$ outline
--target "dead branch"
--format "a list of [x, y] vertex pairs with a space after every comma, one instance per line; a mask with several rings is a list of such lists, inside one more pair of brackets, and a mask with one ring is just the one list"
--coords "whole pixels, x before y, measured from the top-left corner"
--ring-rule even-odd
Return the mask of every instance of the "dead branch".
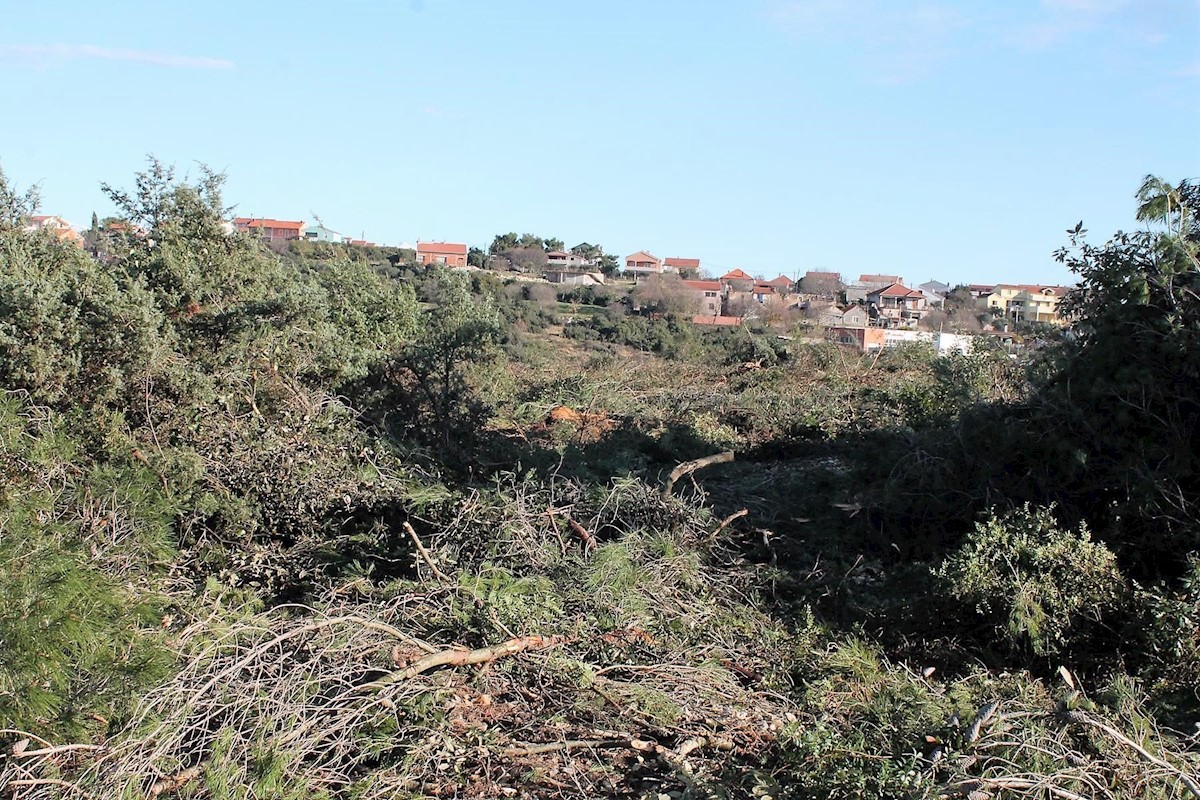
[[1186, 788], [1192, 796], [1200, 800], [1200, 783], [1197, 779], [1181, 769], [1161, 758], [1154, 755], [1115, 728], [1099, 720], [1092, 718], [1080, 711], [1072, 711], [1065, 714], [1066, 718], [1072, 722], [1083, 724], [1105, 733], [1117, 741], [1125, 745], [1133, 750], [1146, 761], [1154, 764], [1173, 774]]
[[679, 464], [672, 470], [662, 491], [662, 497], [665, 499], [670, 496], [673, 487], [679, 478], [701, 469], [715, 465], [734, 461], [734, 451], [726, 451]]
[[523, 747], [506, 749], [501, 753], [507, 757], [519, 757], [543, 754], [553, 752], [583, 749], [630, 749], [646, 752], [654, 751], [656, 746], [653, 742], [631, 738], [627, 739], [610, 739], [568, 740], [560, 742], [527, 745]]
[[408, 521], [404, 521], [402, 525], [417, 549], [422, 558], [429, 567], [437, 579], [445, 583], [449, 583], [449, 578], [437, 567], [428, 551], [424, 546], [411, 525]]
[[738, 519], [745, 516], [749, 513], [747, 508], [744, 508], [723, 519], [718, 526], [710, 533], [708, 538], [710, 542], [715, 540], [718, 535], [733, 522]]
[[546, 649], [562, 642], [561, 638], [533, 635], [515, 638], [498, 645], [473, 650], [457, 649], [450, 649], [431, 654], [420, 659], [403, 669], [396, 671], [363, 686], [364, 689], [381, 689], [393, 684], [404, 681], [435, 668], [445, 666], [462, 666], [486, 663], [517, 654], [528, 649]]

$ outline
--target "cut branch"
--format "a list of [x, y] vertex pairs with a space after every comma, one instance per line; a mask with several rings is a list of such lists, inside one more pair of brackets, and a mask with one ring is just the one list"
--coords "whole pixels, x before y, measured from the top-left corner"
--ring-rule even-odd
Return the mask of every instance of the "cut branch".
[[444, 666], [464, 666], [490, 662], [505, 657], [512, 656], [529, 649], [545, 649], [559, 644], [562, 640], [558, 637], [549, 637], [534, 635], [515, 638], [498, 645], [473, 650], [459, 649], [445, 650], [423, 657], [405, 668], [391, 673], [363, 686], [362, 689], [381, 689], [393, 684], [407, 680], [432, 669]]
[[724, 452], [682, 463], [677, 466], [672, 470], [662, 491], [663, 499], [669, 497], [674, 486], [678, 479], [700, 469], [719, 464], [731, 462], [734, 460], [734, 452], [729, 450]]
[[436, 565], [428, 551], [424, 546], [411, 525], [408, 521], [403, 521], [402, 526], [413, 542], [419, 554], [432, 571], [436, 578], [444, 583], [448, 583], [449, 579]]

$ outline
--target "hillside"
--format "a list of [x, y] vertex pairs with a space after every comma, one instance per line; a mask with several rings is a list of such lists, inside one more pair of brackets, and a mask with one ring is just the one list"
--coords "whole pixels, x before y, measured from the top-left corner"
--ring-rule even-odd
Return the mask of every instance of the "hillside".
[[0, 793], [11, 798], [421, 798], [1200, 797], [1200, 486], [1197, 481], [1200, 362], [1200, 191], [1188, 182], [1174, 189], [1160, 228], [1090, 244], [1080, 228], [1060, 255], [1080, 276], [1074, 335], [1020, 363], [987, 348], [941, 358], [919, 346], [871, 354], [783, 339], [764, 329], [701, 331], [669, 314], [651, 318], [593, 305], [591, 334], [572, 333], [560, 297], [491, 276], [346, 257], [284, 258], [245, 236], [224, 233], [220, 176], [185, 182], [155, 162], [130, 192], [109, 191], [129, 229], [110, 240], [103, 259], [21, 224], [35, 203], [0, 178], [0, 639]]

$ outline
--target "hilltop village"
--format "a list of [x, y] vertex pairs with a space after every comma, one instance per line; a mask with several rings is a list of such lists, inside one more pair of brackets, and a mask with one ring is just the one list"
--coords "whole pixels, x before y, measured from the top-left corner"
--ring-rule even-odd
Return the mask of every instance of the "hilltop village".
[[[912, 342], [928, 342], [940, 353], [970, 349], [974, 336], [987, 335], [1006, 348], [1020, 347], [1024, 335], [1051, 330], [1067, 323], [1059, 305], [1071, 287], [1047, 284], [988, 283], [955, 286], [933, 279], [914, 285], [895, 274], [861, 274], [853, 279], [835, 271], [811, 270], [769, 278], [736, 268], [716, 274], [695, 257], [659, 257], [644, 249], [618, 259], [597, 245], [582, 243], [568, 249], [561, 240], [511, 233], [497, 235], [487, 250], [460, 242], [426, 241], [392, 247], [339, 233], [320, 221], [286, 220], [264, 217], [236, 217], [223, 223], [227, 233], [248, 233], [282, 255], [308, 255], [332, 248], [353, 248], [379, 264], [423, 266], [442, 265], [461, 271], [490, 271], [522, 281], [545, 282], [568, 294], [581, 286], [626, 293], [631, 311], [652, 315], [667, 307], [699, 326], [734, 327], [753, 322], [770, 328], [795, 330], [865, 351]], [[117, 218], [95, 219], [89, 229], [77, 229], [59, 215], [30, 216], [27, 227], [75, 243], [100, 257], [108, 237], [143, 234], [136, 226]]]

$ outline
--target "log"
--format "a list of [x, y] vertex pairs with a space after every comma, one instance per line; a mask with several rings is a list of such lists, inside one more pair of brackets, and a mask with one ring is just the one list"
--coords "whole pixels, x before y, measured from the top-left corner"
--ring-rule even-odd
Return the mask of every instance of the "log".
[[514, 638], [500, 644], [473, 650], [459, 649], [449, 649], [430, 654], [419, 659], [403, 669], [398, 670], [362, 686], [361, 689], [381, 689], [393, 684], [407, 680], [432, 669], [444, 666], [462, 666], [486, 663], [531, 649], [546, 649], [561, 643], [561, 638], [533, 635]]
[[726, 451], [679, 464], [672, 470], [662, 491], [662, 497], [665, 499], [669, 497], [674, 486], [678, 479], [700, 469], [719, 464], [731, 462], [734, 460], [734, 451]]

